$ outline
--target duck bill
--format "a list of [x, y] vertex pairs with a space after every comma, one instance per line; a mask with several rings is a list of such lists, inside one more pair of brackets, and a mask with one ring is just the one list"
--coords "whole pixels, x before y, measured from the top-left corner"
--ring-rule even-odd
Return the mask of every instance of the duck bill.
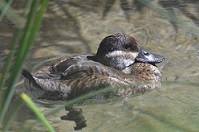
[[149, 63], [155, 65], [157, 63], [161, 63], [165, 58], [163, 56], [156, 54], [149, 53], [149, 52], [143, 49], [140, 49], [140, 53], [138, 55], [135, 60], [138, 62]]

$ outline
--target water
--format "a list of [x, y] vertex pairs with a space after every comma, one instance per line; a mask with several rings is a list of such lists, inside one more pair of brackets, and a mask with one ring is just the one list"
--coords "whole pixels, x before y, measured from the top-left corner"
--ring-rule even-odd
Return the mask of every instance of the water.
[[[34, 72], [47, 65], [55, 58], [60, 56], [87, 53], [95, 53], [100, 42], [106, 35], [117, 33], [124, 33], [132, 35], [144, 48], [151, 52], [163, 55], [167, 59], [158, 66], [163, 76], [163, 85], [161, 89], [143, 95], [128, 99], [109, 100], [105, 102], [89, 103], [85, 105], [80, 105], [77, 107], [82, 109], [87, 125], [82, 131], [142, 131], [140, 132], [156, 131], [199, 131], [199, 90], [198, 92], [199, 85], [199, 35], [194, 35], [181, 25], [177, 26], [169, 21], [165, 16], [161, 15], [157, 12], [141, 6], [134, 1], [134, 5], [131, 0], [126, 4], [121, 5], [119, 1], [105, 5], [106, 1], [99, 2], [94, 0], [88, 0], [84, 1], [78, 0], [65, 0], [60, 1], [50, 1], [49, 6], [33, 49], [25, 67], [30, 71]], [[198, 3], [194, 1], [183, 3], [164, 1], [168, 3], [161, 3], [163, 7], [171, 11], [174, 8], [175, 15], [188, 25], [194, 25], [198, 28], [199, 17], [198, 10]], [[72, 121], [60, 120], [60, 117], [66, 115], [67, 111], [63, 110], [47, 118], [57, 131], [74, 131], [75, 123]], [[35, 120], [27, 107], [23, 107], [17, 116], [18, 122], [13, 123], [13, 130], [20, 131], [19, 123], [25, 126]], [[8, 31], [5, 26], [0, 35], [4, 48], [8, 49], [6, 43], [10, 43], [11, 34], [14, 30], [12, 26], [7, 24]], [[40, 106], [41, 111], [45, 113], [53, 108], [52, 107]], [[42, 125], [34, 128], [35, 131], [42, 131]], [[190, 15], [196, 17], [191, 19]]]

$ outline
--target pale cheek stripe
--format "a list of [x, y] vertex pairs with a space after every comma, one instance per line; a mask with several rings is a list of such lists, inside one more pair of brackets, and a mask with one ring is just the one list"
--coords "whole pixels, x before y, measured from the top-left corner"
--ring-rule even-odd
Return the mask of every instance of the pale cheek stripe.
[[138, 53], [129, 52], [119, 51], [114, 51], [109, 53], [107, 53], [109, 54], [105, 56], [110, 57], [123, 56], [133, 56], [133, 58], [136, 58], [138, 54]]

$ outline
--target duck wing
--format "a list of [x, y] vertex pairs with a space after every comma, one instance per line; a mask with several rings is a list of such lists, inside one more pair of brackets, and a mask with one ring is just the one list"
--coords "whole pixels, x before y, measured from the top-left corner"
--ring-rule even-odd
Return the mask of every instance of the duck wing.
[[72, 65], [65, 70], [61, 75], [61, 79], [72, 79], [89, 76], [105, 76], [112, 77], [116, 78], [121, 79], [124, 73], [121, 72], [113, 68], [109, 67], [106, 66], [98, 62], [87, 60], [89, 61], [85, 61], [79, 62], [77, 63]]
[[87, 58], [90, 56], [94, 56], [91, 54], [85, 54], [87, 55], [82, 55], [70, 57], [67, 57], [65, 56], [58, 59], [54, 62], [52, 64], [49, 68], [49, 71], [53, 74], [60, 74], [64, 72], [68, 68], [72, 65], [76, 65], [77, 63], [86, 61], [90, 60]]

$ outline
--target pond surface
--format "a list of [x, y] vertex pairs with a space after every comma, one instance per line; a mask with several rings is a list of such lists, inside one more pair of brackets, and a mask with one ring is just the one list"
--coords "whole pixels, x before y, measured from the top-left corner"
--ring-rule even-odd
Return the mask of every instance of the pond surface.
[[[125, 33], [132, 36], [146, 49], [150, 52], [163, 55], [166, 59], [164, 62], [158, 65], [163, 77], [163, 85], [161, 89], [142, 95], [127, 99], [122, 98], [115, 101], [111, 99], [105, 102], [92, 103], [76, 106], [82, 109], [86, 122], [87, 126], [82, 129], [82, 131], [133, 131], [148, 132], [161, 131], [165, 132], [172, 131], [199, 131], [199, 38], [199, 30], [198, 26], [199, 20], [199, 2], [189, 0], [172, 2], [168, 0], [154, 1], [152, 4], [161, 9], [167, 9], [173, 13], [173, 17], [178, 17], [181, 23], [176, 23], [166, 16], [163, 15], [161, 11], [154, 8], [146, 7], [140, 4], [135, 0], [126, 3], [118, 0], [103, 1], [91, 0], [63, 0], [61, 1], [50, 1], [42, 26], [35, 43], [31, 51], [31, 55], [28, 59], [25, 67], [32, 72], [35, 72], [51, 62], [55, 58], [65, 55], [71, 55], [85, 53], [95, 53], [100, 42], [107, 35], [118, 33]], [[66, 120], [60, 120], [60, 117], [66, 115], [68, 112], [63, 109], [52, 116], [48, 117], [49, 122], [54, 126], [56, 131], [74, 131], [75, 122]], [[5, 19], [1, 24], [0, 40], [2, 44], [3, 50], [9, 49], [6, 43], [10, 43], [14, 29]], [[18, 122], [14, 123], [13, 129], [19, 131], [21, 127], [19, 124], [25, 126], [31, 122], [35, 118], [24, 118], [25, 113], [29, 114], [23, 106], [17, 117]], [[51, 110], [51, 107], [39, 106], [44, 113]], [[36, 131], [43, 131], [42, 126], [38, 126], [33, 129]], [[186, 29], [191, 25], [195, 30]]]

